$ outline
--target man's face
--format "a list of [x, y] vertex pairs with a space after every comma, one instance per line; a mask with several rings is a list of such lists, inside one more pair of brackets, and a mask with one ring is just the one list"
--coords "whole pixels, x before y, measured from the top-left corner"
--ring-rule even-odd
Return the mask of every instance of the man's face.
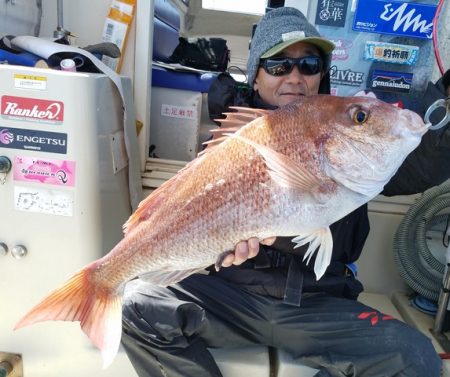
[[[259, 94], [263, 101], [271, 105], [280, 107], [296, 100], [303, 95], [311, 95], [318, 94], [320, 83], [323, 73], [321, 72], [312, 76], [302, 75], [296, 66], [289, 74], [282, 76], [273, 76], [267, 73], [263, 68], [259, 67], [257, 73], [253, 87]], [[310, 44], [302, 42], [298, 42], [283, 50], [277, 57], [284, 57], [297, 58], [314, 55], [320, 56], [319, 50], [314, 46]]]

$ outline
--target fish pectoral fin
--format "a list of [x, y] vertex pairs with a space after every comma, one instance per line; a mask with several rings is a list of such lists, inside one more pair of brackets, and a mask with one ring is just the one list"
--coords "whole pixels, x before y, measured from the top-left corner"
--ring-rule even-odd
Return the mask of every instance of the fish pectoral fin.
[[165, 270], [151, 271], [146, 273], [139, 276], [140, 279], [155, 285], [164, 286], [164, 287], [178, 282], [195, 273], [199, 272], [203, 270], [209, 266], [203, 266], [205, 267], [183, 270]]
[[228, 136], [236, 138], [254, 147], [264, 160], [268, 168], [271, 177], [275, 183], [284, 187], [296, 188], [309, 193], [317, 190], [322, 185], [321, 181], [306, 169], [285, 155], [274, 150], [264, 145], [255, 142], [242, 136], [236, 134], [228, 135]]
[[314, 271], [316, 275], [316, 279], [318, 280], [322, 277], [330, 263], [332, 254], [333, 244], [332, 234], [328, 226], [327, 228], [323, 228], [307, 233], [301, 234], [293, 239], [292, 242], [296, 243], [295, 249], [309, 243], [309, 245], [303, 259], [308, 265], [314, 252], [318, 249], [314, 266]]

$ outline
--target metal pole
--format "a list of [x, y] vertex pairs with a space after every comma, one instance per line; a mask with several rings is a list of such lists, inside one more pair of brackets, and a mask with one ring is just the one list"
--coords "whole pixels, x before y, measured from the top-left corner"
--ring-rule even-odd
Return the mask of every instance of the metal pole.
[[444, 321], [450, 296], [450, 263], [447, 263], [446, 273], [444, 274], [442, 289], [439, 296], [437, 313], [436, 313], [434, 326], [432, 331], [435, 333], [441, 333], [443, 328]]
[[67, 39], [68, 34], [70, 33], [66, 31], [63, 26], [63, 0], [57, 0], [57, 27], [53, 34], [54, 38], [58, 39], [65, 38]]
[[57, 28], [59, 29], [63, 29], [63, 0], [57, 0]]

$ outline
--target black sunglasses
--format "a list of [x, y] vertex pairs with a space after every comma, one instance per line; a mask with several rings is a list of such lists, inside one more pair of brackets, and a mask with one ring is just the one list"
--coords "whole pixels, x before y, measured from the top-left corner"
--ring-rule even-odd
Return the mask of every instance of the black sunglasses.
[[296, 65], [301, 74], [309, 76], [317, 74], [323, 70], [324, 64], [323, 59], [318, 56], [306, 56], [298, 58], [281, 57], [277, 57], [262, 59], [260, 61], [260, 66], [269, 74], [273, 76], [281, 76], [285, 75], [290, 74]]

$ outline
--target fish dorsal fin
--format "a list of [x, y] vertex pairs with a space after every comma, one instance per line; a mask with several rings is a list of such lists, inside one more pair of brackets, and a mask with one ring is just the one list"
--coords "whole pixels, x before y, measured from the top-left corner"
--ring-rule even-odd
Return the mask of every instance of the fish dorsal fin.
[[215, 121], [220, 122], [221, 126], [219, 129], [224, 125], [228, 127], [235, 128], [240, 128], [249, 122], [250, 121], [247, 120], [251, 118], [242, 118], [238, 116], [234, 116], [233, 113], [225, 113], [224, 115], [228, 116], [226, 117], [228, 118], [218, 119], [214, 119]]
[[198, 155], [200, 155], [205, 153], [211, 150], [215, 146], [219, 144], [224, 140], [223, 138], [225, 133], [229, 134], [234, 133], [247, 124], [256, 119], [266, 115], [270, 114], [271, 110], [267, 110], [242, 107], [230, 107], [230, 109], [237, 111], [223, 113], [226, 117], [223, 119], [215, 119], [215, 121], [220, 122], [224, 127], [217, 128], [209, 131], [214, 135], [212, 139], [202, 144], [208, 147]]
[[218, 137], [214, 137], [208, 141], [201, 143], [206, 146], [205, 149], [198, 153], [197, 157], [199, 157], [205, 154], [210, 151], [211, 151], [211, 149], [220, 144], [228, 137], [224, 136], [222, 136]]
[[333, 244], [332, 234], [329, 227], [301, 234], [293, 239], [292, 242], [296, 243], [295, 249], [306, 244], [310, 243], [303, 259], [308, 265], [315, 251], [318, 249], [314, 266], [314, 270], [317, 281], [322, 277], [330, 263], [332, 254]]
[[232, 106], [229, 108], [237, 111], [233, 114], [253, 114], [255, 118], [256, 118], [263, 116], [268, 115], [273, 111], [271, 110], [261, 109], [257, 108], [243, 107], [236, 106]]
[[135, 211], [129, 218], [123, 226], [124, 236], [128, 233], [140, 223], [143, 220], [147, 217], [148, 209], [156, 205], [164, 199], [164, 190], [162, 190], [162, 187], [166, 182], [156, 190], [151, 193], [143, 200], [139, 203], [138, 207]]
[[322, 182], [305, 168], [294, 161], [287, 156], [268, 147], [257, 143], [249, 139], [236, 134], [228, 135], [250, 145], [256, 149], [258, 153], [262, 156], [269, 170], [269, 173], [274, 182], [284, 187], [296, 188], [309, 193], [314, 194], [321, 186]]
[[123, 231], [125, 235], [133, 229], [142, 221], [148, 219], [155, 210], [170, 196], [170, 192], [175, 189], [178, 184], [184, 181], [184, 177], [188, 169], [192, 166], [200, 162], [203, 156], [201, 156], [186, 164], [183, 168], [179, 170], [177, 174], [162, 184], [139, 203], [138, 207], [135, 211], [129, 218], [123, 226]]
[[222, 124], [226, 124], [228, 128], [229, 127], [241, 127], [246, 124], [256, 119], [267, 115], [271, 113], [271, 110], [267, 110], [255, 108], [239, 107], [230, 107], [230, 109], [236, 111], [231, 112], [227, 112], [223, 113], [226, 117], [223, 119], [218, 119], [216, 120]]

